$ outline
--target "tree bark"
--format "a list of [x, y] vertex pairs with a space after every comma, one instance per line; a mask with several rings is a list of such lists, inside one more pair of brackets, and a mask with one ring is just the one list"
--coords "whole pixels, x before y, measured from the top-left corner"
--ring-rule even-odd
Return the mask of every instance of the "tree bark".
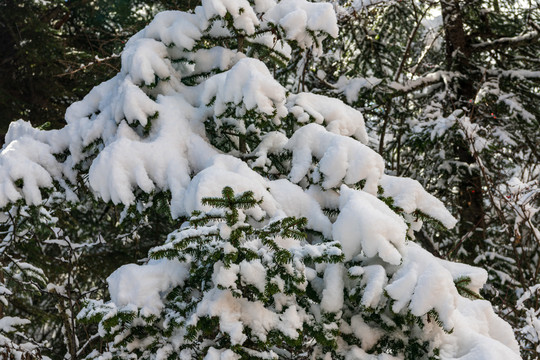
[[[476, 162], [467, 140], [462, 138], [456, 140], [453, 146], [454, 155], [463, 165], [467, 166], [469, 172], [461, 175], [458, 185], [457, 206], [459, 210], [460, 223], [459, 234], [463, 240], [462, 244], [467, 253], [467, 259], [471, 261], [476, 257], [476, 250], [483, 247], [485, 223], [483, 205], [482, 179], [479, 170], [475, 167]], [[454, 109], [461, 108], [465, 110], [467, 115], [474, 121], [471, 115], [472, 105], [477, 92], [475, 85], [475, 72], [470, 63], [470, 57], [472, 53], [463, 24], [463, 15], [458, 0], [440, 0], [445, 34], [447, 67], [448, 71], [456, 71], [463, 75], [457, 82], [455, 89]]]

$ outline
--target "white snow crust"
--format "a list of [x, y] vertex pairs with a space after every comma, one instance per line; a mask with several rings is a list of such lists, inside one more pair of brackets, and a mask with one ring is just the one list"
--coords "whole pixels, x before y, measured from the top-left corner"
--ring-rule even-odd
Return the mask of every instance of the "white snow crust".
[[388, 208], [388, 206], [371, 194], [361, 191], [351, 189], [344, 185], [340, 188], [340, 213], [333, 226], [333, 238], [341, 243], [346, 259], [351, 259], [362, 251], [368, 257], [378, 256], [383, 260], [391, 264], [399, 265], [402, 258], [401, 254], [405, 244], [406, 225], [402, 219]]
[[18, 326], [30, 324], [30, 320], [17, 317], [5, 316], [0, 319], [0, 331], [5, 333], [12, 332], [16, 331]]
[[449, 212], [441, 201], [425, 191], [418, 181], [408, 178], [404, 178], [387, 175], [383, 175], [380, 181], [380, 185], [384, 188], [384, 196], [390, 196], [394, 201], [394, 205], [403, 209], [405, 213], [410, 214], [417, 210], [438, 220], [447, 228], [453, 228], [457, 221]]
[[176, 260], [164, 260], [154, 261], [144, 265], [129, 264], [122, 266], [107, 278], [111, 300], [118, 306], [125, 306], [134, 305], [147, 315], [159, 313], [163, 307], [163, 298], [166, 293], [174, 287], [183, 284], [185, 278], [189, 275], [187, 267]]
[[300, 182], [310, 171], [313, 156], [319, 159], [319, 165], [312, 175], [312, 179], [317, 183], [323, 176], [322, 187], [328, 189], [339, 185], [342, 181], [346, 184], [355, 184], [362, 180], [366, 180], [364, 190], [372, 194], [376, 194], [378, 182], [384, 171], [384, 161], [377, 153], [361, 143], [351, 138], [329, 132], [322, 126], [313, 123], [305, 126], [296, 131], [285, 147], [293, 152], [292, 167], [289, 177], [294, 184]]
[[[308, 29], [314, 32], [323, 31], [333, 37], [337, 37], [339, 31], [334, 10], [331, 4], [327, 3], [313, 3], [303, 0], [283, 0], [266, 12], [265, 17], [269, 22], [280, 25], [285, 31], [287, 39], [296, 41], [302, 48], [314, 46], [319, 49], [318, 54], [322, 51], [319, 45], [312, 38], [309, 34]], [[316, 41], [321, 42], [319, 37]]]
[[326, 129], [331, 132], [346, 136], [352, 136], [367, 146], [369, 141], [362, 114], [358, 111], [344, 104], [340, 100], [310, 93], [300, 93], [298, 94], [289, 96], [287, 104], [289, 111], [293, 113], [300, 123], [304, 123], [308, 122], [310, 117], [315, 118], [315, 123], [320, 124], [327, 123]]

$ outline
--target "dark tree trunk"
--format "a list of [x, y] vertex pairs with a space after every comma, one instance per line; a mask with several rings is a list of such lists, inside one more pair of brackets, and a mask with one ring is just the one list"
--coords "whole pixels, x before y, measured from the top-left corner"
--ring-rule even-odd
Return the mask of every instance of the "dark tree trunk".
[[[462, 246], [467, 251], [469, 260], [473, 260], [476, 256], [476, 250], [483, 247], [484, 233], [485, 226], [483, 204], [482, 179], [479, 171], [476, 167], [475, 157], [466, 139], [457, 139], [453, 146], [454, 156], [463, 164], [469, 167], [469, 172], [462, 174], [458, 184], [458, 192], [456, 204], [459, 209], [460, 224], [459, 233], [462, 239]], [[447, 69], [451, 71], [456, 71], [464, 75], [457, 83], [455, 89], [454, 109], [462, 108], [466, 110], [473, 121], [471, 110], [477, 91], [474, 84], [477, 75], [470, 63], [471, 49], [463, 26], [463, 14], [458, 0], [441, 0], [441, 8], [443, 17], [446, 47]]]

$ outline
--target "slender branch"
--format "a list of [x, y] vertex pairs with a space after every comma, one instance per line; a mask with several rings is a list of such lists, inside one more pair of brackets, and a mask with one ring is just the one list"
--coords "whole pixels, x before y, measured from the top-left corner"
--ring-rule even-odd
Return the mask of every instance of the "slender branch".
[[87, 64], [81, 64], [80, 67], [74, 70], [60, 74], [54, 75], [55, 77], [59, 77], [70, 76], [78, 72], [86, 69], [94, 65], [105, 63], [110, 60], [116, 58], [120, 57], [122, 53], [118, 53], [120, 54], [112, 54], [112, 55], [105, 58], [100, 58], [96, 56], [94, 61]]
[[479, 52], [488, 51], [496, 49], [511, 48], [515, 48], [530, 45], [540, 38], [540, 27], [532, 22], [531, 26], [537, 30], [531, 31], [523, 35], [512, 37], [504, 37], [491, 41], [474, 44], [470, 45], [474, 52]]
[[[427, 7], [420, 17], [420, 19], [417, 19], [415, 26], [408, 38], [405, 50], [399, 65], [393, 77], [393, 81], [396, 82], [399, 78], [402, 72], [409, 55], [410, 50], [414, 39], [422, 23], [422, 20], [425, 16], [430, 7]], [[387, 127], [390, 120], [391, 102], [389, 100], [385, 109], [385, 116], [379, 140], [379, 154], [383, 155], [382, 154], [384, 149], [384, 141]], [[416, 6], [415, 9], [416, 12]]]
[[399, 66], [395, 74], [394, 73], [393, 81], [397, 81], [398, 80], [401, 73], [406, 62], [414, 39], [419, 29], [422, 24], [422, 21], [430, 7], [427, 7], [425, 11], [421, 14], [420, 19], [417, 19], [416, 24], [413, 30], [408, 38], [405, 50], [403, 55]]

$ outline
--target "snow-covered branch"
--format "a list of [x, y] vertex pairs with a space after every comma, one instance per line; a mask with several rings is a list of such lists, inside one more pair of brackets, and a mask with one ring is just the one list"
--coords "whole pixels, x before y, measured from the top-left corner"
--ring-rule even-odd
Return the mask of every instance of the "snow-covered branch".
[[533, 43], [540, 38], [540, 31], [535, 30], [526, 33], [522, 35], [513, 37], [504, 37], [491, 41], [473, 44], [471, 46], [473, 50], [478, 52], [489, 51], [494, 49], [509, 48], [513, 48], [531, 45]]

